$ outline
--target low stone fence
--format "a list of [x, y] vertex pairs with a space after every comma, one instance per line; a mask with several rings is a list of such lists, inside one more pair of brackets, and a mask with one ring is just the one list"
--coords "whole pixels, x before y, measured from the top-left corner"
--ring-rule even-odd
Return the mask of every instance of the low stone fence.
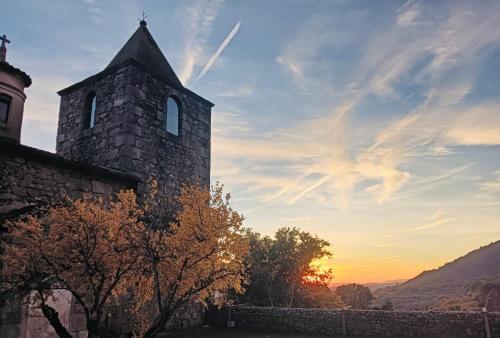
[[[415, 337], [422, 338], [487, 338], [484, 314], [467, 312], [408, 312], [360, 310], [297, 309], [234, 306], [222, 309], [221, 313], [227, 321], [234, 322], [235, 327], [244, 329], [282, 333], [300, 333], [343, 337], [390, 338]], [[500, 313], [488, 313], [487, 318], [491, 338], [500, 338]]]

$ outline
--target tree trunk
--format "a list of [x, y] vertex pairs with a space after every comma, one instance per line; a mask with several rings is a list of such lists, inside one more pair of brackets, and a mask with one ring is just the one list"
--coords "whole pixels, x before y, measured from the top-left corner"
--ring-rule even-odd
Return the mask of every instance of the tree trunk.
[[143, 338], [153, 338], [155, 337], [166, 328], [164, 327], [170, 318], [170, 315], [165, 315], [160, 318], [157, 323], [154, 324], [144, 333]]
[[268, 300], [269, 300], [270, 307], [274, 307], [274, 304], [272, 295], [270, 290], [267, 291], [268, 296]]
[[87, 326], [88, 334], [87, 338], [98, 338], [99, 336], [99, 322], [95, 320], [89, 320], [89, 318], [87, 318]]
[[45, 304], [43, 305], [42, 306], [42, 312], [49, 322], [54, 329], [57, 334], [60, 338], [72, 338], [72, 337], [67, 330], [62, 324], [58, 316], [58, 312], [53, 308]]
[[289, 288], [289, 297], [288, 308], [291, 308], [293, 304], [295, 292], [295, 282], [292, 282]]

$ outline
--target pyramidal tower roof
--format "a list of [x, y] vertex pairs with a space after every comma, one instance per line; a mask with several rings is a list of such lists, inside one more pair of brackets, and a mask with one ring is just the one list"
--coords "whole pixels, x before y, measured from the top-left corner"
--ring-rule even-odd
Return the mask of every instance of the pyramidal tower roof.
[[142, 20], [139, 27], [124, 45], [106, 68], [106, 69], [122, 63], [129, 60], [133, 60], [145, 66], [153, 73], [157, 74], [173, 83], [183, 87], [180, 81], [147, 28], [146, 21]]

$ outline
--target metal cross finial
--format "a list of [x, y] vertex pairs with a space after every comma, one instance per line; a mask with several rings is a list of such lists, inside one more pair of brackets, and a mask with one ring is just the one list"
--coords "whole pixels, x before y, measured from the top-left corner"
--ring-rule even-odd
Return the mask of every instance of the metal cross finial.
[[1, 47], [5, 48], [6, 46], [5, 45], [6, 43], [10, 43], [11, 41], [7, 39], [7, 37], [4, 33], [3, 36], [0, 37], [0, 39], [2, 42], [0, 47]]
[[145, 12], [144, 10], [142, 13], [142, 19], [138, 19], [140, 20], [140, 25], [142, 26], [146, 26], [147, 24], [145, 20], [147, 17], [146, 13]]
[[6, 35], [4, 33], [3, 36], [0, 37], [1, 42], [2, 40], [0, 47], [0, 61], [5, 62], [6, 62], [6, 56], [7, 52], [6, 43], [10, 43], [10, 40], [8, 40]]

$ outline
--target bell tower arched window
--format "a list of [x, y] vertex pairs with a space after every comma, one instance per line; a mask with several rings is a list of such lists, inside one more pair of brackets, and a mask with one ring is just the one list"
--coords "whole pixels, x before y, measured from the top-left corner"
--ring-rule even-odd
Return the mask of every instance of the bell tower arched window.
[[166, 113], [166, 131], [174, 135], [179, 136], [179, 123], [180, 107], [178, 101], [171, 96], [167, 98], [165, 115]]
[[5, 123], [7, 123], [8, 120], [10, 107], [12, 98], [8, 95], [0, 94], [0, 122]]
[[96, 93], [94, 92], [90, 92], [87, 96], [85, 101], [84, 108], [84, 128], [92, 128], [95, 126], [96, 120], [96, 103], [97, 105], [96, 97]]

